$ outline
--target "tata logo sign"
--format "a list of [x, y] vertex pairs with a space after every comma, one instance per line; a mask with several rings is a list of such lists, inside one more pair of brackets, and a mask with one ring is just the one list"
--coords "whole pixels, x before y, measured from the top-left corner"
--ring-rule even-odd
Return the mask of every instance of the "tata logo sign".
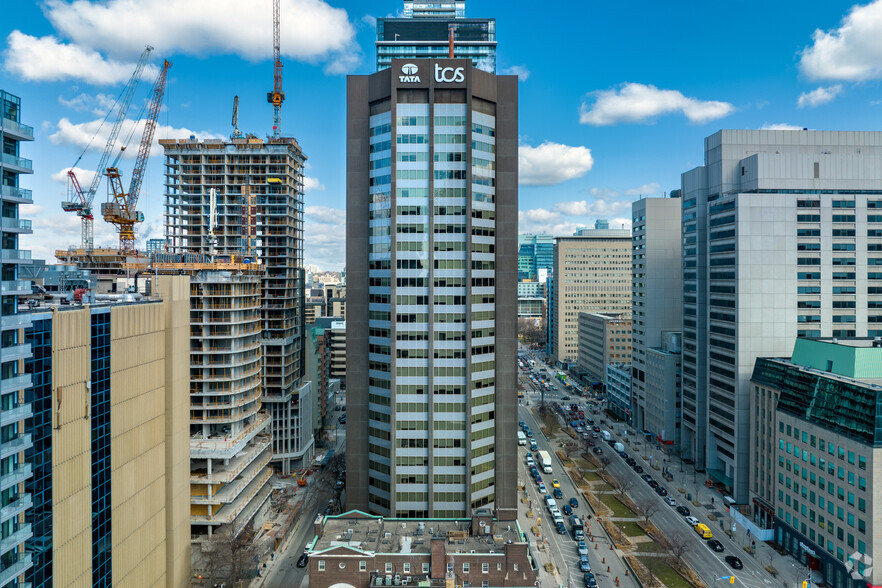
[[455, 68], [451, 67], [443, 67], [439, 64], [436, 63], [434, 71], [435, 75], [435, 81], [444, 83], [459, 82], [464, 82], [464, 67], [459, 67]]
[[405, 83], [419, 83], [420, 79], [418, 75], [416, 75], [418, 71], [418, 66], [411, 63], [407, 63], [401, 66], [401, 71], [403, 75], [400, 75], [399, 78], [400, 82]]

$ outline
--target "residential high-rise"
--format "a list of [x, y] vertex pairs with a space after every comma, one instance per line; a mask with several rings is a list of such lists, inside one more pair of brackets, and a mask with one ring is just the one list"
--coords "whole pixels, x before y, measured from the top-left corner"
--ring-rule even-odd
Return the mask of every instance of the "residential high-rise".
[[875, 171], [882, 152], [882, 132], [863, 132], [723, 130], [705, 138], [705, 165], [682, 174], [683, 370], [683, 421], [681, 430], [684, 453], [743, 504], [748, 500], [750, 412], [748, 386], [756, 357], [779, 357], [788, 355], [796, 337], [853, 337], [882, 336], [881, 312], [882, 298], [882, 185]]
[[517, 77], [493, 75], [472, 67], [470, 60], [393, 59], [391, 68], [368, 76], [350, 76], [348, 81], [347, 172], [347, 507], [398, 517], [463, 517], [478, 509], [495, 509], [499, 518], [511, 521], [516, 515], [516, 431]]
[[25, 482], [33, 477], [32, 464], [26, 462], [25, 452], [33, 446], [32, 436], [25, 433], [25, 421], [33, 417], [33, 408], [26, 398], [33, 377], [25, 372], [25, 364], [32, 356], [32, 346], [26, 342], [24, 332], [32, 323], [28, 314], [19, 314], [19, 296], [32, 294], [31, 282], [21, 278], [19, 266], [30, 261], [30, 251], [19, 249], [19, 235], [32, 233], [30, 220], [20, 218], [19, 205], [33, 203], [31, 190], [20, 187], [20, 176], [33, 173], [31, 160], [21, 157], [20, 147], [22, 142], [34, 140], [33, 128], [21, 123], [21, 102], [19, 97], [0, 90], [0, 197], [0, 287], [0, 387], [0, 486], [3, 507], [0, 511], [0, 586], [23, 583], [22, 575], [32, 567], [32, 558], [24, 544], [33, 537], [33, 526], [25, 521], [25, 511], [31, 507], [32, 497], [25, 489]]
[[[633, 412], [631, 425], [640, 430], [651, 432], [659, 442], [671, 445], [678, 443], [679, 389], [669, 387], [678, 381], [679, 345], [668, 345], [663, 348], [663, 340], [668, 333], [679, 333], [681, 326], [682, 293], [681, 248], [681, 207], [677, 191], [669, 198], [644, 198], [632, 203], [632, 374], [631, 385]], [[673, 337], [670, 341], [679, 343], [679, 337]], [[650, 349], [654, 350], [651, 361], [648, 355]]]
[[[229, 140], [160, 140], [166, 159], [166, 247], [169, 254], [202, 256], [217, 259], [254, 261], [252, 268], [259, 273], [257, 295], [247, 306], [255, 308], [258, 315], [253, 334], [260, 347], [258, 363], [254, 365], [262, 394], [262, 404], [272, 415], [272, 462], [285, 475], [308, 464], [314, 450], [311, 417], [305, 418], [298, 398], [308, 393], [309, 382], [304, 381], [303, 348], [304, 344], [303, 195], [303, 166], [306, 159], [294, 138], [262, 140], [249, 136]], [[209, 216], [213, 197], [216, 209], [216, 219]]]
[[549, 293], [553, 301], [549, 304], [551, 328], [548, 353], [560, 364], [576, 363], [578, 357], [578, 317], [580, 312], [622, 312], [628, 314], [631, 310], [631, 237], [629, 229], [583, 229], [579, 236], [556, 237], [554, 249], [553, 287]]
[[393, 59], [442, 58], [449, 57], [451, 35], [453, 44], [454, 58], [471, 59], [473, 66], [489, 73], [496, 73], [496, 21], [491, 18], [465, 18], [465, 1], [436, 1], [404, 0], [403, 18], [377, 18], [377, 71], [389, 68]]

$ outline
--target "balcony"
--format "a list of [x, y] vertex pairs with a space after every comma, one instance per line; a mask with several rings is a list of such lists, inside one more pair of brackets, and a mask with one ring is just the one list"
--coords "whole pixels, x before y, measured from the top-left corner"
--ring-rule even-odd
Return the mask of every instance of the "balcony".
[[0, 329], [7, 330], [9, 329], [26, 328], [32, 325], [31, 315], [27, 314], [14, 314], [12, 315], [5, 315], [0, 318]]
[[31, 524], [26, 523], [21, 525], [19, 529], [4, 539], [0, 540], [0, 553], [6, 553], [32, 537], [33, 535]]
[[33, 446], [31, 433], [17, 435], [17, 437], [7, 442], [0, 444], [0, 459], [2, 459], [25, 450]]
[[254, 422], [239, 433], [232, 437], [217, 434], [209, 437], [199, 434], [191, 436], [190, 447], [190, 459], [230, 459], [243, 450], [251, 439], [268, 427], [271, 420], [269, 413], [259, 412], [256, 416]]
[[28, 219], [24, 219], [4, 217], [0, 217], [0, 228], [7, 232], [29, 233], [32, 232], [32, 221]]
[[19, 263], [30, 262], [31, 258], [31, 251], [27, 250], [9, 249], [0, 249], [0, 262], [5, 263]]
[[32, 477], [32, 464], [28, 463], [19, 463], [11, 473], [3, 475], [0, 479], [0, 491], [10, 488]]
[[32, 191], [29, 189], [19, 188], [11, 186], [4, 186], [0, 186], [0, 195], [4, 200], [20, 204], [32, 204], [33, 202]]
[[18, 173], [32, 173], [32, 161], [28, 159], [4, 153], [0, 154], [0, 162], [5, 166], [22, 170]]
[[[33, 417], [32, 405], [30, 403], [17, 406], [14, 408], [0, 411], [0, 427], [4, 427], [22, 420]], [[3, 380], [4, 387], [1, 393], [6, 394], [6, 383], [15, 380], [20, 380], [26, 377], [27, 386], [9, 385], [9, 391], [17, 390], [28, 387], [31, 381], [31, 374]]]
[[28, 358], [32, 355], [32, 351], [31, 344], [19, 344], [0, 348], [0, 355], [2, 355], [4, 361], [10, 361]]
[[32, 293], [31, 280], [10, 280], [0, 282], [0, 292], [3, 295], [28, 295]]
[[205, 495], [191, 494], [191, 504], [201, 504], [224, 505], [235, 501], [243, 491], [258, 475], [262, 473], [263, 468], [269, 464], [272, 455], [272, 451], [264, 451], [258, 459], [249, 464], [242, 470], [241, 474], [231, 481], [225, 484], [213, 495]]
[[212, 515], [195, 515], [191, 514], [191, 524], [223, 525], [233, 522], [236, 518], [249, 504], [254, 497], [267, 485], [273, 474], [272, 469], [266, 468], [259, 473], [244, 490], [244, 491], [235, 498], [234, 502], [226, 504], [218, 511]]
[[22, 494], [17, 500], [2, 508], [0, 508], [0, 521], [6, 521], [29, 509], [33, 506], [33, 503], [31, 494]]
[[207, 459], [204, 465], [191, 463], [190, 484], [208, 484], [229, 483], [236, 479], [246, 467], [271, 447], [271, 436], [265, 433], [257, 435], [249, 445], [226, 463], [212, 462], [212, 472], [208, 474]]
[[6, 134], [13, 136], [19, 140], [23, 140], [30, 141], [34, 140], [34, 131], [33, 127], [17, 122], [5, 117], [0, 118], [0, 125]]
[[32, 553], [19, 553], [13, 562], [9, 565], [5, 567], [0, 567], [0, 586], [5, 586], [9, 583], [32, 567]]

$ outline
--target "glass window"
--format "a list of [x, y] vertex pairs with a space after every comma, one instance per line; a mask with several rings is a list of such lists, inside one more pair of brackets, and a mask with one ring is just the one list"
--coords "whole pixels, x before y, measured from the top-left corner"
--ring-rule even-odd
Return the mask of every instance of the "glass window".
[[489, 563], [482, 563], [482, 573], [489, 573]]
[[470, 563], [466, 562], [462, 564], [462, 569], [463, 573], [469, 573], [470, 571]]
[[318, 563], [318, 571], [325, 571], [325, 560], [319, 560]]
[[360, 561], [359, 562], [359, 571], [366, 571], [366, 561], [362, 560]]

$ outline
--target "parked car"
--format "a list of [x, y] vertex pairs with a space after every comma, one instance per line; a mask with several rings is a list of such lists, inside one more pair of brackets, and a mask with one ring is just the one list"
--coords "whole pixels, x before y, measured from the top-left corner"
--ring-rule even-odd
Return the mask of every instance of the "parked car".
[[730, 555], [725, 557], [725, 561], [734, 569], [743, 569], [743, 564], [741, 560], [734, 556]]
[[667, 490], [663, 487], [659, 485], [657, 485], [654, 489], [656, 493], [660, 496], [664, 497], [668, 494]]
[[308, 554], [305, 553], [301, 555], [297, 561], [297, 567], [301, 568], [306, 567], [309, 557], [308, 559]]
[[651, 488], [655, 489], [659, 487], [659, 483], [653, 479], [652, 479], [647, 482], [647, 483]]
[[596, 446], [592, 449], [593, 453], [594, 453], [598, 455], [602, 454], [603, 452], [602, 448]]
[[690, 511], [687, 507], [683, 506], [677, 506], [676, 508], [676, 512], [681, 515], [687, 517], [691, 515]]
[[700, 521], [695, 517], [691, 516], [687, 516], [684, 520], [691, 526], [697, 525]]
[[664, 500], [666, 504], [668, 504], [670, 506], [677, 506], [676, 501], [671, 497], [666, 497]]
[[634, 466], [634, 468], [633, 468], [636, 473], [643, 473], [643, 471], [644, 471], [642, 467], [638, 465], [639, 466]]
[[712, 540], [707, 541], [707, 545], [715, 552], [723, 552], [724, 548], [721, 542], [715, 539], [710, 539]]
[[545, 482], [540, 481], [538, 484], [538, 488], [541, 493], [546, 493], [547, 491], [546, 487], [544, 483]]
[[648, 474], [643, 474], [642, 476], [641, 474], [641, 479], [646, 482], [648, 482], [652, 479], [650, 475]]

